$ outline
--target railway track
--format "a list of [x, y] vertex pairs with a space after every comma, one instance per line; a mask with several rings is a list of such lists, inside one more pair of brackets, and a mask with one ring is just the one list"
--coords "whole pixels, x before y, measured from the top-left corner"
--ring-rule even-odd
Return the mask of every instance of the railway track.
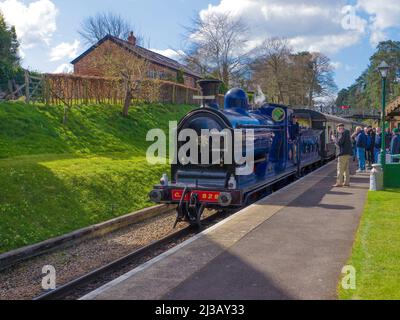
[[[70, 300], [77, 299], [124, 274], [127, 272], [175, 246], [205, 229], [217, 223], [237, 211], [226, 212], [222, 211], [211, 214], [202, 220], [203, 227], [201, 230], [192, 226], [188, 226], [161, 238], [111, 262], [62, 285], [53, 290], [42, 294], [32, 300]], [[288, 181], [283, 183], [281, 182], [274, 185], [273, 191], [276, 191], [292, 183]], [[305, 175], [315, 170], [313, 167], [311, 170], [305, 173]]]
[[197, 227], [191, 226], [186, 227], [168, 235], [159, 240], [153, 242], [101, 267], [62, 285], [51, 291], [49, 291], [34, 298], [33, 300], [64, 300], [76, 299], [125, 273], [125, 272], [142, 263], [167, 250], [185, 240], [189, 237], [198, 233], [234, 213], [230, 212], [219, 211], [202, 220], [203, 227], [200, 231]]

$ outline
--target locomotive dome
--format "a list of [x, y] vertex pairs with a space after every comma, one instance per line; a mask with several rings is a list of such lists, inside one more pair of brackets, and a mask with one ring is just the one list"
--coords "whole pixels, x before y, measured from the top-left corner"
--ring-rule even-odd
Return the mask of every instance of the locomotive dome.
[[243, 89], [238, 88], [234, 88], [230, 90], [226, 93], [224, 107], [226, 109], [239, 108], [247, 110], [249, 105], [248, 104], [248, 97], [246, 93]]

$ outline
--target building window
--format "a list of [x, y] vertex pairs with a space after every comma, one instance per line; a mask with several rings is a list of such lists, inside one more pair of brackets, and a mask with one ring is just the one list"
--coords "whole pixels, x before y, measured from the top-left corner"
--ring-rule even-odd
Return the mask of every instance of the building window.
[[147, 72], [148, 78], [152, 79], [156, 79], [157, 77], [157, 72], [153, 70], [150, 70]]

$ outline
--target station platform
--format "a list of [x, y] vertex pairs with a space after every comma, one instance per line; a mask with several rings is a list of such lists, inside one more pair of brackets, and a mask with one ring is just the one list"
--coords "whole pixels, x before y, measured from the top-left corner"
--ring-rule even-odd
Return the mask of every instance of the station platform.
[[83, 300], [95, 299], [100, 300], [214, 300], [221, 299], [225, 300], [310, 299], [336, 299], [336, 290], [341, 271], [350, 255], [354, 238], [364, 206], [369, 185], [369, 175], [352, 176], [350, 188], [334, 188], [336, 172], [336, 162], [332, 162], [283, 189], [248, 207], [218, 224], [83, 297]]

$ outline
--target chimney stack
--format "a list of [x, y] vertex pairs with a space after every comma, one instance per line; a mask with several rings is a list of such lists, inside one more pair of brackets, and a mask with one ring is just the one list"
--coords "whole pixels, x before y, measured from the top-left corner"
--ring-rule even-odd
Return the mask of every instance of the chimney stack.
[[131, 31], [129, 34], [128, 38], [128, 42], [134, 46], [136, 45], [136, 37], [135, 37], [133, 32]]
[[202, 107], [212, 107], [217, 109], [219, 108], [218, 101], [219, 87], [220, 89], [221, 82], [220, 80], [212, 79], [203, 79], [198, 81], [197, 82], [197, 83], [201, 89], [202, 99]]

